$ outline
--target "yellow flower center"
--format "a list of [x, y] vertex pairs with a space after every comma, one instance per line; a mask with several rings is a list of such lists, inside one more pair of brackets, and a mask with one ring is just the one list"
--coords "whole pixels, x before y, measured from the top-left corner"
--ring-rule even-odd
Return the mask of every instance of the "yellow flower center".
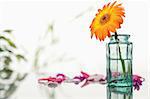
[[108, 14], [104, 14], [100, 19], [100, 24], [104, 25], [106, 23], [110, 20], [110, 15]]

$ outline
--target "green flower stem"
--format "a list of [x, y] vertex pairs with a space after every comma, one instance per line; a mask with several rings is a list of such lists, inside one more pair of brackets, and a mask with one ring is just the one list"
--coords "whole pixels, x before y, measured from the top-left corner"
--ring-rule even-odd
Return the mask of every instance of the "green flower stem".
[[[122, 60], [121, 49], [118, 43], [119, 51], [119, 55], [122, 66], [122, 68], [124, 76], [125, 76], [126, 68], [125, 67], [125, 63], [123, 59]], [[118, 42], [119, 41], [118, 36], [116, 31], [115, 33], [115, 38]]]
[[126, 95], [124, 93], [123, 98], [124, 99], [126, 99]]
[[123, 73], [125, 76], [126, 68], [125, 67], [125, 63], [123, 59], [122, 59], [120, 47], [119, 45], [119, 56], [121, 61]]

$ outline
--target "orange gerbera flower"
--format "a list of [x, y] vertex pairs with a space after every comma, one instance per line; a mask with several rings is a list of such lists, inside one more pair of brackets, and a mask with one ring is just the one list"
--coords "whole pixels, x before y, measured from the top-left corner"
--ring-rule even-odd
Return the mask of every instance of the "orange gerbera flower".
[[105, 5], [104, 6], [102, 10], [100, 9], [98, 9], [98, 14], [97, 12], [96, 16], [93, 20], [91, 26], [90, 24], [91, 32], [91, 39], [95, 33], [96, 38], [100, 40], [100, 41], [103, 40], [104, 42], [104, 40], [107, 36], [110, 37], [110, 32], [116, 32], [116, 29], [120, 28], [120, 24], [124, 23], [123, 22], [123, 17], [125, 17], [125, 15], [124, 8], [120, 6], [123, 4], [117, 4], [116, 6], [116, 0], [115, 2], [111, 4], [109, 3]]

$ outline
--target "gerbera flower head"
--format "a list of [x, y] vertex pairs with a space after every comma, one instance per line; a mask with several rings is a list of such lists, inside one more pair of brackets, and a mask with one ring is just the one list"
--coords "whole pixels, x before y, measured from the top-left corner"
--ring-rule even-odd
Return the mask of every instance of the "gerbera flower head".
[[116, 4], [116, 0], [115, 2], [106, 4], [107, 5], [104, 5], [102, 9], [98, 9], [98, 13], [97, 13], [95, 18], [93, 20], [91, 26], [90, 24], [91, 33], [91, 37], [92, 39], [93, 35], [95, 35], [97, 40], [98, 38], [101, 42], [102, 39], [104, 42], [104, 40], [107, 36], [109, 37], [111, 36], [110, 32], [116, 32], [116, 29], [120, 28], [122, 26], [120, 26], [123, 22], [123, 17], [125, 17], [124, 7], [123, 9], [122, 4]]

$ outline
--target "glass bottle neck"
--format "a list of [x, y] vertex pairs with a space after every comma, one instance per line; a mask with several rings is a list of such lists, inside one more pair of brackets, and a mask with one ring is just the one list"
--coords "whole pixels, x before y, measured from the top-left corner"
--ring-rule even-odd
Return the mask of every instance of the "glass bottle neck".
[[113, 35], [110, 37], [110, 42], [128, 42], [128, 40], [130, 36], [131, 35], [125, 34], [118, 34], [117, 36]]

